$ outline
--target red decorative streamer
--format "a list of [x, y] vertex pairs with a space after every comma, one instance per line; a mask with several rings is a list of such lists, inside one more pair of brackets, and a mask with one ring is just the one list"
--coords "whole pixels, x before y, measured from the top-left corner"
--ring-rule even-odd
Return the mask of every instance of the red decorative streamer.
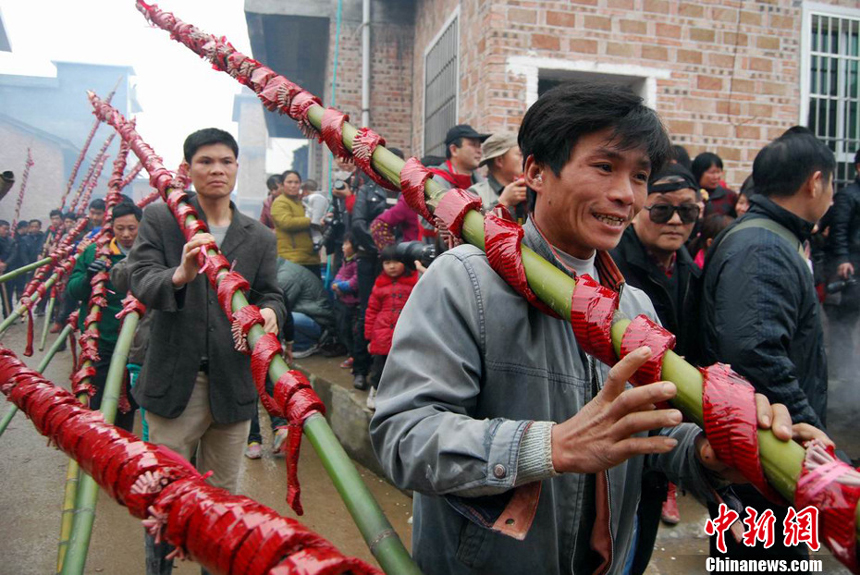
[[572, 328], [578, 344], [584, 351], [610, 366], [614, 365], [617, 361], [611, 338], [611, 327], [613, 318], [619, 304], [619, 294], [612, 290], [601, 285], [588, 275], [583, 275], [578, 278], [573, 292], [571, 306], [571, 320]]
[[640, 367], [630, 380], [634, 385], [644, 385], [662, 380], [662, 362], [666, 352], [674, 348], [676, 341], [676, 336], [644, 315], [639, 315], [631, 321], [622, 338], [620, 354], [623, 357], [642, 346], [647, 346], [652, 350], [652, 355], [646, 363]]
[[426, 204], [424, 192], [424, 186], [426, 181], [431, 177], [431, 173], [417, 158], [411, 157], [405, 163], [400, 173], [401, 189], [404, 199], [411, 209], [423, 217], [429, 222], [434, 222], [435, 218], [430, 212]]
[[448, 231], [456, 237], [461, 239], [462, 231], [462, 225], [466, 215], [469, 211], [474, 210], [480, 211], [482, 207], [482, 203], [481, 198], [470, 192], [456, 188], [448, 191], [443, 197], [434, 211], [434, 216], [444, 223]]
[[14, 217], [11, 225], [11, 229], [14, 233], [17, 228], [17, 225], [28, 181], [30, 170], [34, 163], [30, 148], [27, 148], [27, 157], [25, 162], [25, 166], [21, 180], [16, 205]]
[[344, 162], [352, 162], [352, 156], [343, 143], [343, 124], [349, 120], [349, 116], [334, 108], [329, 107], [324, 111], [321, 123], [321, 138], [332, 151], [336, 158]]
[[380, 174], [374, 169], [371, 163], [373, 153], [379, 145], [385, 146], [385, 139], [369, 128], [363, 127], [359, 128], [353, 141], [352, 153], [355, 164], [362, 170], [376, 183], [387, 190], [396, 191], [398, 187]]

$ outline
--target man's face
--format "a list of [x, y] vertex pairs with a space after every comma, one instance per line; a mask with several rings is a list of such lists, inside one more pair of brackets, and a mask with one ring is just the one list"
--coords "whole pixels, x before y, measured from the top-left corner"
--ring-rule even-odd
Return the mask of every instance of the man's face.
[[127, 250], [132, 247], [138, 234], [139, 223], [134, 214], [128, 214], [112, 220], [112, 228], [114, 236], [122, 247]]
[[548, 166], [535, 164], [533, 156], [528, 157], [525, 173], [527, 185], [536, 192], [535, 222], [552, 245], [577, 258], [586, 259], [591, 257], [595, 250], [610, 250], [617, 245], [625, 228], [644, 205], [651, 168], [649, 159], [644, 148], [620, 150], [611, 138], [613, 129], [607, 129], [580, 137], [558, 177]]
[[189, 173], [193, 185], [198, 194], [203, 198], [214, 200], [229, 196], [235, 187], [238, 168], [236, 157], [232, 149], [224, 144], [219, 143], [199, 147], [192, 158]]
[[58, 215], [50, 216], [51, 226], [56, 228], [60, 226], [62, 223], [62, 217]]
[[519, 146], [515, 146], [502, 155], [502, 156], [493, 159], [493, 173], [500, 182], [506, 184], [512, 182], [523, 173], [522, 155]]
[[638, 213], [633, 223], [637, 235], [643, 244], [649, 251], [666, 254], [676, 252], [688, 239], [696, 222], [684, 223], [681, 219], [680, 215], [676, 210], [667, 223], [654, 223], [648, 208], [664, 204], [668, 204], [672, 206], [696, 206], [696, 195], [693, 189], [685, 189], [666, 193], [654, 193], [647, 196], [645, 203], [645, 209]]
[[66, 232], [67, 231], [69, 231], [73, 228], [75, 224], [75, 220], [73, 219], [64, 219], [64, 224]]
[[0, 225], [0, 238], [7, 238], [9, 235], [9, 229], [10, 229], [8, 225]]
[[462, 169], [468, 171], [472, 171], [478, 168], [482, 157], [481, 142], [475, 138], [462, 138], [462, 147], [458, 147], [452, 144], [451, 149], [451, 157], [452, 163], [454, 163]]
[[34, 222], [30, 222], [29, 227], [29, 233], [34, 235], [40, 233], [41, 231], [41, 222], [36, 221]]
[[290, 173], [284, 179], [283, 188], [285, 196], [295, 199], [301, 198], [301, 179], [296, 174]]
[[96, 208], [90, 208], [88, 212], [88, 217], [93, 226], [97, 227], [103, 225], [104, 215], [104, 210], [94, 209]]

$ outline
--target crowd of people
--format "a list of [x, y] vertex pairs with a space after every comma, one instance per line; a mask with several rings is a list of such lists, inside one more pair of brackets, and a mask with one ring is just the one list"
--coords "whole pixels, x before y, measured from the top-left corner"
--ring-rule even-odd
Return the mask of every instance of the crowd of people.
[[[653, 408], [676, 394], [675, 385], [658, 383], [632, 388], [626, 383], [651, 352], [641, 347], [610, 369], [579, 348], [568, 322], [536, 311], [495, 272], [480, 249], [454, 242], [408, 208], [403, 197], [376, 184], [352, 166], [338, 163], [329, 191], [291, 169], [267, 178], [268, 195], [258, 221], [241, 213], [229, 198], [236, 181], [238, 145], [227, 132], [206, 128], [187, 137], [183, 149], [195, 193], [191, 200], [210, 230], [186, 242], [165, 204], [140, 210], [126, 202], [114, 208], [110, 263], [98, 260], [92, 245], [80, 256], [66, 291], [71, 307], [87, 303], [92, 275], [110, 270], [111, 294], [101, 325], [95, 386], [102, 386], [118, 328], [111, 312], [129, 291], [148, 307], [146, 331], [130, 361], [132, 407], [117, 424], [131, 430], [137, 406], [145, 415], [147, 440], [166, 445], [212, 473], [211, 483], [235, 491], [242, 458], [259, 459], [263, 454], [258, 407], [248, 356], [236, 351], [229, 323], [198, 263], [199, 249], [212, 241], [250, 283], [249, 300], [262, 308], [266, 331], [280, 335], [289, 362], [319, 353], [339, 359], [374, 411], [369, 434], [382, 468], [397, 486], [414, 491], [414, 557], [425, 573], [645, 572], [660, 520], [677, 524], [676, 483], [717, 512], [716, 496], [761, 510], [780, 510], [716, 459], [704, 435], [675, 409]], [[831, 354], [855, 357], [860, 291], [853, 277], [860, 262], [860, 151], [855, 159], [858, 179], [833, 197], [835, 159], [832, 151], [805, 128], [793, 127], [762, 149], [739, 191], [730, 189], [720, 156], [706, 151], [693, 158], [670, 140], [656, 113], [625, 87], [577, 84], [560, 86], [542, 95], [526, 114], [518, 133], [481, 133], [465, 123], [451, 128], [445, 138], [445, 158], [422, 158], [441, 187], [471, 190], [487, 212], [495, 210], [523, 226], [523, 243], [572, 279], [588, 276], [620, 295], [620, 308], [629, 318], [643, 313], [678, 336], [675, 351], [697, 365], [726, 362], [756, 387], [759, 424], [783, 439], [826, 441], [828, 371], [822, 315], [829, 320]], [[12, 269], [38, 258], [45, 240], [39, 220], [20, 224], [11, 237], [8, 222], [0, 221], [0, 269]], [[806, 548], [777, 545], [768, 549], [729, 545], [732, 557], [805, 557]], [[167, 545], [147, 538], [147, 573], [170, 573]], [[271, 419], [275, 453], [286, 440], [285, 421]], [[51, 231], [75, 222], [74, 214], [51, 213]], [[852, 379], [857, 368], [842, 363], [830, 376]], [[101, 225], [96, 201], [90, 207], [91, 229]], [[7, 283], [6, 314], [17, 290]]]

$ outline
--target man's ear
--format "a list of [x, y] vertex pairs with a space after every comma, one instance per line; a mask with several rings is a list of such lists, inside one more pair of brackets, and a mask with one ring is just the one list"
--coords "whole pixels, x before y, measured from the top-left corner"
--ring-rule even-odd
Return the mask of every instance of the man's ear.
[[804, 184], [804, 193], [811, 199], [817, 199], [824, 191], [825, 181], [821, 171], [815, 171], [807, 180]]
[[524, 174], [525, 182], [528, 188], [539, 194], [544, 190], [545, 183], [544, 178], [545, 167], [542, 165], [536, 162], [533, 155], [529, 155], [525, 161]]

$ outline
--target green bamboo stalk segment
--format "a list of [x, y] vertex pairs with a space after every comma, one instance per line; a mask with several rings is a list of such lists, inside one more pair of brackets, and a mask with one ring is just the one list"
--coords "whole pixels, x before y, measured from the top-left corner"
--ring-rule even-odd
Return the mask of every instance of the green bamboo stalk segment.
[[0, 276], [0, 283], [3, 283], [9, 280], [51, 263], [53, 258], [47, 257], [26, 265], [19, 267]]
[[[7, 318], [0, 325], [0, 336], [20, 317], [27, 311], [27, 306], [23, 305], [19, 305], [15, 310], [11, 312]], [[55, 273], [45, 282], [46, 291], [50, 289], [55, 284], [59, 278], [59, 275]], [[31, 305], [36, 305], [40, 299], [39, 294], [35, 294], [31, 299]]]
[[[43, 373], [55, 355], [59, 350], [64, 340], [72, 330], [72, 326], [68, 325], [61, 331], [56, 341], [44, 356], [37, 368], [38, 373]], [[0, 422], [0, 435], [1, 437], [18, 411], [18, 407], [13, 405], [9, 411]]]
[[62, 508], [60, 539], [58, 545], [58, 552], [56, 573], [61, 573], [63, 568], [69, 544], [74, 517], [75, 509], [75, 503], [80, 474], [80, 470], [76, 462], [72, 461], [73, 465], [69, 465], [67, 469], [67, 474], [64, 486], [64, 500]]
[[44, 321], [43, 328], [38, 349], [40, 351], [44, 350], [46, 343], [52, 316], [56, 301], [56, 297], [52, 296], [49, 300], [46, 312]]
[[[98, 484], [87, 474], [81, 473], [71, 536], [65, 558], [60, 571], [63, 575], [83, 574], [94, 522], [98, 493]], [[100, 410], [108, 423], [113, 423], [116, 415], [121, 387], [124, 377], [128, 354], [140, 316], [135, 311], [124, 318], [110, 364]]]

